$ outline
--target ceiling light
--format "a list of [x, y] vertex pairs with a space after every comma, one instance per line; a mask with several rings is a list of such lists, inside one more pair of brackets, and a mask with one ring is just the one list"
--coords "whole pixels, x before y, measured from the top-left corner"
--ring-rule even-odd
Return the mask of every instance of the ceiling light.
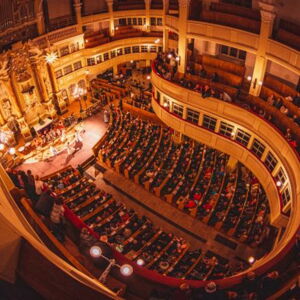
[[102, 253], [102, 249], [98, 246], [92, 246], [90, 249], [90, 254], [93, 258], [97, 258], [101, 257]]
[[133, 269], [131, 265], [127, 264], [125, 264], [120, 267], [120, 271], [123, 276], [129, 276], [133, 273]]

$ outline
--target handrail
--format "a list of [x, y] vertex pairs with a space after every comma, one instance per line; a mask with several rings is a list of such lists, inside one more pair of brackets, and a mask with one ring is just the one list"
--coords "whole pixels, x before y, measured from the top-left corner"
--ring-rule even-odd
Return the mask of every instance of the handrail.
[[[296, 234], [299, 229], [299, 220], [297, 217], [300, 207], [298, 203], [299, 201], [299, 187], [296, 183], [299, 179], [299, 172], [294, 171], [299, 169], [299, 162], [298, 157], [287, 142], [284, 139], [282, 142], [284, 146], [280, 149], [286, 148], [284, 154], [288, 151], [295, 154], [294, 158], [291, 154], [290, 158], [294, 160], [295, 164], [287, 162], [285, 157], [283, 157], [283, 163], [288, 171], [290, 180], [292, 183], [293, 207], [293, 211], [290, 217], [290, 221], [284, 235], [276, 247], [262, 259], [258, 261], [254, 264], [253, 268], [258, 275], [272, 267], [286, 254], [295, 242]], [[160, 86], [157, 91], [161, 91], [167, 95], [171, 92], [172, 98], [177, 97], [172, 94], [172, 92], [177, 85], [175, 83], [171, 83], [157, 74], [153, 64], [153, 76], [158, 76], [157, 81], [153, 83], [154, 88], [158, 82]], [[161, 112], [157, 110], [164, 111], [164, 115], [168, 114], [173, 119], [166, 123], [172, 127], [173, 121], [174, 118], [181, 121], [179, 122], [189, 123], [189, 122], [173, 114], [159, 104], [153, 96], [152, 103], [155, 112], [160, 118]], [[225, 108], [220, 111], [215, 111], [211, 108], [215, 106], [207, 106], [207, 111], [213, 113], [217, 113], [221, 116]], [[224, 106], [233, 108], [238, 106], [224, 102]], [[238, 143], [228, 138], [226, 139], [235, 145]], [[182, 102], [184, 97], [183, 94], [180, 100], [176, 99], [176, 101]], [[240, 119], [232, 120], [239, 125]], [[201, 127], [201, 131], [207, 131], [209, 130]], [[211, 134], [218, 136], [217, 133], [210, 131]], [[209, 101], [205, 102], [202, 101], [202, 106], [206, 103], [208, 105]], [[270, 126], [274, 130], [268, 123], [264, 121], [267, 125], [262, 127]], [[196, 129], [199, 125], [193, 124]], [[276, 148], [281, 147], [277, 143]], [[222, 140], [227, 138], [222, 136]], [[185, 88], [181, 87], [181, 91]], [[256, 128], [260, 125], [256, 124]], [[186, 131], [185, 134], [190, 135]], [[220, 101], [216, 99], [215, 101]], [[198, 95], [199, 99], [200, 95]], [[166, 122], [165, 117], [164, 120]]]
[[33, 220], [46, 235], [47, 237], [54, 245], [64, 256], [64, 257], [68, 259], [70, 263], [80, 271], [91, 277], [95, 279], [95, 275], [94, 277], [84, 266], [79, 263], [77, 259], [63, 246], [51, 232], [48, 228], [37, 215], [33, 210], [31, 206], [26, 198], [21, 198], [21, 203], [29, 215]]

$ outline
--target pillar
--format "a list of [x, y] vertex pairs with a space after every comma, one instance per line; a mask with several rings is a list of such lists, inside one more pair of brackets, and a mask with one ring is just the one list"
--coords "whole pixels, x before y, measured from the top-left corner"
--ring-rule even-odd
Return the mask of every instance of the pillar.
[[151, 31], [150, 16], [151, 0], [144, 0], [145, 2], [146, 18], [146, 31], [149, 32]]
[[113, 0], [106, 0], [107, 6], [108, 6], [109, 20], [109, 34], [110, 36], [114, 36], [115, 31], [114, 26], [114, 22], [113, 5]]
[[81, 9], [81, 5], [82, 5], [80, 1], [81, 0], [73, 0], [74, 2], [74, 6], [76, 18], [76, 22], [80, 33], [81, 31], [82, 33], [82, 24]]
[[254, 67], [249, 93], [254, 96], [259, 96], [261, 90], [261, 86], [264, 78], [267, 64], [266, 51], [268, 40], [272, 33], [274, 20], [276, 15], [275, 12], [275, 6], [264, 2], [265, 1], [259, 1], [261, 16], [261, 23], [259, 39], [257, 52]]
[[231, 156], [230, 156], [226, 166], [226, 170], [230, 172], [233, 171], [236, 167], [237, 166], [238, 160], [234, 158]]
[[43, 7], [42, 2], [44, 1], [39, 0], [35, 0], [34, 4], [34, 8], [36, 17], [36, 21], [37, 25], [38, 34], [41, 35], [45, 34], [45, 25], [44, 20]]
[[167, 52], [169, 47], [168, 46], [169, 34], [169, 30], [165, 27], [166, 21], [166, 16], [168, 12], [169, 6], [169, 0], [163, 0], [163, 33], [163, 51], [166, 52]]
[[179, 0], [179, 8], [180, 6], [179, 13], [179, 20], [178, 24], [179, 34], [178, 47], [179, 63], [178, 72], [184, 74], [186, 69], [187, 59], [187, 23], [189, 15], [190, 0]]
[[114, 76], [118, 75], [118, 65], [116, 64], [114, 65], [113, 66], [113, 76], [116, 77]]
[[33, 74], [34, 74], [36, 85], [37, 86], [41, 101], [41, 103], [43, 102], [47, 102], [48, 98], [48, 96], [43, 78], [42, 79], [41, 69], [38, 67], [37, 63], [32, 63]]

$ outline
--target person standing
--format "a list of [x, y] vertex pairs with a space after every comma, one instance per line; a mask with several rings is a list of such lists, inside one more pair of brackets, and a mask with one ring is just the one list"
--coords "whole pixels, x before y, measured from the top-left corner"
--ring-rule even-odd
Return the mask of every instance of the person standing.
[[32, 174], [31, 170], [27, 170], [28, 185], [28, 189], [29, 197], [33, 200], [37, 200], [36, 189], [35, 184], [35, 180], [33, 175]]
[[63, 202], [61, 198], [56, 198], [54, 201], [54, 202], [50, 215], [50, 219], [52, 223], [53, 232], [59, 241], [64, 242], [65, 239], [64, 234], [64, 211]]
[[40, 179], [38, 175], [36, 175], [35, 180], [35, 191], [38, 197], [40, 196], [45, 189], [45, 183], [41, 180]]

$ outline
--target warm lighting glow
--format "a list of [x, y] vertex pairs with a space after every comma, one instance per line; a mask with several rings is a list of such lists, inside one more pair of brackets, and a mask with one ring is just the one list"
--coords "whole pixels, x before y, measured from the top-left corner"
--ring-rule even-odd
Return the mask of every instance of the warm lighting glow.
[[277, 181], [276, 183], [277, 187], [281, 187], [282, 183], [281, 181]]
[[252, 264], [255, 262], [255, 258], [252, 256], [251, 255], [248, 259], [248, 261], [251, 265]]
[[93, 258], [97, 258], [101, 257], [102, 253], [102, 249], [98, 246], [92, 246], [90, 249], [90, 254]]
[[87, 40], [86, 38], [85, 43], [88, 43], [88, 39]]
[[120, 267], [120, 271], [123, 276], [129, 276], [133, 273], [133, 269], [131, 265], [127, 264], [125, 264]]
[[166, 102], [164, 102], [163, 105], [164, 107], [168, 107], [170, 105]]
[[143, 259], [140, 258], [136, 261], [137, 265], [141, 266], [145, 265], [143, 264], [145, 263]]
[[170, 59], [172, 58], [172, 55], [170, 54], [169, 53], [167, 57]]
[[148, 79], [146, 80], [148, 80], [152, 79], [151, 78], [150, 74], [149, 76], [148, 74], [146, 78]]
[[118, 25], [115, 29], [116, 30], [118, 30], [119, 29]]
[[4, 148], [5, 147], [4, 144], [1, 143], [0, 146], [0, 150], [1, 152]]
[[160, 39], [159, 38], [155, 40], [154, 43], [156, 44], [160, 43]]
[[131, 60], [130, 63], [133, 63], [135, 61]]
[[15, 148], [13, 148], [13, 147], [9, 149], [9, 154], [14, 155], [16, 151]]
[[58, 57], [56, 52], [49, 52], [51, 53], [47, 53], [45, 57], [46, 62], [49, 64], [50, 64], [54, 63], [57, 59]]
[[247, 76], [247, 80], [250, 81], [252, 80], [252, 77], [251, 76]]
[[85, 69], [85, 73], [88, 75], [90, 72], [91, 71], [87, 69], [86, 71]]
[[260, 81], [258, 83], [261, 87], [263, 83], [264, 82]]
[[178, 55], [175, 59], [178, 63], [180, 59]]
[[235, 132], [233, 132], [235, 131], [231, 132], [231, 136], [234, 137], [235, 136]]

